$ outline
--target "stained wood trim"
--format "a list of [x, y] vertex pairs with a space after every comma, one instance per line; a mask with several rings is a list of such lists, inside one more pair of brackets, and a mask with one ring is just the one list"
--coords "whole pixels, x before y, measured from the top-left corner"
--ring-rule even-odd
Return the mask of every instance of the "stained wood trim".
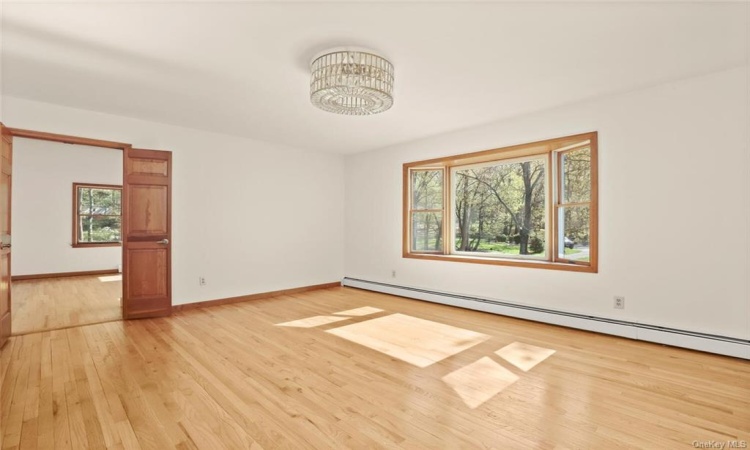
[[[598, 273], [598, 131], [585, 133], [506, 147], [407, 163], [403, 163], [402, 257], [407, 258], [533, 268], [594, 273]], [[450, 174], [451, 168], [545, 154], [548, 166], [547, 180], [549, 185], [547, 195], [550, 203], [547, 207], [548, 223], [552, 230], [546, 260], [503, 259], [487, 257], [470, 257], [452, 254], [447, 233], [451, 233], [450, 240], [454, 239], [449, 225], [453, 214], [450, 178], [444, 174]], [[561, 176], [555, 171], [559, 171], [559, 155], [553, 159], [552, 154], [559, 150], [563, 153], [575, 150], [584, 146], [589, 146], [591, 150], [591, 194], [590, 201], [585, 203], [590, 207], [589, 252], [589, 262], [582, 262], [557, 258], [557, 210], [559, 203]], [[440, 170], [442, 166], [444, 173], [443, 252], [411, 252], [411, 182], [410, 173], [419, 170]], [[558, 184], [553, 187], [549, 180], [555, 172]], [[582, 141], [589, 141], [584, 144], [575, 145]]]
[[546, 232], [548, 236], [547, 242], [546, 255], [550, 261], [555, 261], [557, 253], [558, 243], [557, 213], [555, 197], [556, 193], [554, 184], [556, 167], [554, 153], [550, 152], [547, 156], [547, 169], [545, 175], [545, 181], [547, 184], [547, 204], [545, 205], [547, 209], [547, 228]]
[[8, 128], [9, 133], [15, 137], [43, 140], [62, 143], [82, 145], [99, 147], [123, 150], [131, 144], [111, 141], [87, 138], [82, 137], [58, 134], [17, 128]]
[[[402, 252], [404, 257], [410, 253], [412, 242], [412, 235], [411, 222], [414, 213], [441, 213], [441, 219], [442, 235], [441, 250], [425, 251], [419, 253], [427, 254], [431, 253], [436, 254], [448, 253], [450, 242], [448, 231], [452, 209], [450, 202], [450, 196], [448, 192], [450, 188], [451, 179], [450, 170], [445, 167], [439, 166], [428, 168], [420, 167], [415, 169], [404, 164], [403, 171], [403, 229]], [[423, 171], [442, 172], [443, 194], [442, 208], [422, 209], [411, 209], [411, 200], [412, 174], [415, 172], [425, 172]]]
[[[12, 167], [13, 161], [13, 136], [4, 125], [0, 122], [0, 133], [2, 137], [0, 141], [0, 176], [0, 184], [7, 184], [0, 194], [5, 210], [1, 211], [0, 234], [12, 235], [11, 209], [13, 185], [12, 181], [13, 175]], [[12, 334], [12, 313], [13, 309], [11, 284], [12, 262], [12, 253], [9, 245], [7, 248], [0, 249], [0, 295], [0, 330], [0, 349], [6, 344]], [[0, 236], [0, 242], [5, 237]]]
[[402, 199], [403, 203], [402, 218], [402, 256], [406, 257], [410, 254], [411, 246], [410, 242], [411, 240], [411, 232], [410, 228], [411, 220], [411, 216], [410, 211], [411, 201], [410, 197], [411, 193], [411, 189], [410, 168], [405, 164], [403, 167], [403, 189]]
[[33, 280], [38, 279], [85, 276], [104, 275], [120, 274], [119, 269], [108, 269], [106, 270], [84, 271], [73, 272], [51, 273], [20, 275], [12, 276], [11, 281]]
[[114, 185], [73, 182], [72, 201], [72, 242], [71, 246], [74, 248], [90, 248], [113, 247], [119, 247], [123, 244], [120, 242], [79, 242], [78, 237], [78, 222], [80, 215], [78, 206], [78, 188], [101, 188], [113, 190], [120, 190], [121, 194], [121, 215], [112, 215], [112, 217], [121, 217], [121, 238], [122, 236], [122, 185]]
[[75, 243], [71, 244], [71, 248], [92, 248], [113, 247], [121, 247], [123, 243], [119, 242], [107, 242], [105, 243]]
[[599, 224], [598, 217], [599, 203], [598, 188], [599, 184], [598, 175], [599, 171], [598, 160], [598, 133], [594, 131], [593, 138], [590, 143], [591, 158], [590, 162], [591, 168], [590, 181], [591, 185], [590, 202], [589, 258], [589, 263], [594, 272], [598, 272], [598, 253], [599, 243], [598, 236]]
[[454, 233], [450, 228], [451, 221], [454, 214], [454, 203], [453, 198], [450, 194], [452, 191], [452, 176], [450, 168], [443, 168], [443, 201], [442, 224], [442, 247], [441, 249], [443, 254], [449, 254], [453, 246]]
[[407, 163], [403, 166], [411, 168], [430, 169], [429, 165], [438, 168], [442, 166], [448, 166], [465, 165], [521, 157], [544, 154], [577, 142], [586, 139], [596, 139], [596, 132], [589, 132], [580, 134], [516, 145], [498, 148], [463, 154], [455, 155]]
[[122, 190], [123, 185], [96, 184], [98, 183], [96, 183], [74, 182], [73, 184], [77, 187], [89, 187], [94, 188], [113, 189], [117, 189]]
[[312, 291], [314, 290], [327, 289], [341, 286], [341, 281], [301, 287], [255, 294], [199, 302], [177, 305], [172, 305], [173, 312], [178, 312], [200, 308], [239, 303], [249, 301], [263, 299]]
[[[555, 200], [555, 220], [557, 220], [557, 209], [564, 207], [574, 207], [589, 206], [589, 259], [588, 263], [559, 257], [556, 250], [557, 246], [554, 247], [556, 260], [568, 264], [587, 265], [594, 269], [591, 272], [598, 273], [598, 132], [592, 132], [592, 137], [588, 143], [582, 146], [578, 146], [567, 149], [558, 153], [556, 160], [557, 187], [558, 191]], [[562, 184], [563, 183], [562, 166], [562, 155], [571, 152], [587, 146], [590, 148], [590, 163], [591, 169], [590, 178], [591, 188], [590, 197], [588, 202], [577, 202], [563, 203]]]
[[534, 268], [543, 269], [565, 271], [597, 273], [596, 267], [592, 264], [588, 265], [547, 261], [548, 260], [531, 260], [500, 258], [480, 258], [451, 254], [411, 253], [405, 256], [406, 258], [441, 261], [506, 266]]

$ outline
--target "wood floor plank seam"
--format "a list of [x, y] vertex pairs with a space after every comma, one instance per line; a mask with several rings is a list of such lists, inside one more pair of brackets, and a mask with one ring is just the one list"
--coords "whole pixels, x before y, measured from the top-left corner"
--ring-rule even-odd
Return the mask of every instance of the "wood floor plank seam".
[[[689, 448], [693, 441], [750, 441], [750, 367], [737, 359], [618, 338], [352, 289], [339, 287], [181, 312], [169, 318], [109, 322], [12, 337], [5, 349], [0, 350], [1, 380], [3, 450], [103, 448], [123, 450], [275, 448], [500, 448], [504, 449], [605, 448]], [[488, 335], [489, 339], [420, 368], [376, 350], [325, 331], [343, 326], [364, 323], [395, 313]], [[480, 385], [446, 383], [443, 378], [485, 358], [518, 378], [513, 383], [491, 393], [476, 406], [466, 403], [456, 388], [485, 389]], [[281, 327], [276, 324], [363, 307], [380, 308], [383, 312], [310, 328]], [[512, 363], [513, 353], [494, 353], [516, 342], [555, 352], [524, 371]], [[415, 340], [433, 338], [417, 326], [409, 331]], [[411, 339], [397, 339], [407, 350]]]
[[12, 283], [11, 290], [13, 314], [12, 319], [12, 333], [17, 336], [57, 329], [64, 329], [79, 326], [122, 319], [120, 300], [122, 293], [122, 283], [118, 275], [112, 276], [87, 275], [85, 276], [28, 280]]
[[112, 322], [121, 322], [123, 319], [115, 319], [111, 320], [105, 320], [97, 322], [64, 326], [51, 328], [50, 329], [36, 330], [14, 334], [12, 336], [25, 336], [35, 334], [41, 334], [52, 331], [58, 331], [71, 329], [76, 328], [80, 328]]
[[[202, 357], [200, 354], [192, 355], [188, 355], [186, 349], [183, 350], [183, 356], [194, 362], [191, 365], [194, 370], [196, 370], [199, 375], [205, 382], [201, 384], [205, 389], [208, 385], [212, 387], [219, 386], [227, 386], [227, 382], [224, 382], [222, 374], [212, 372], [209, 368], [211, 365], [205, 363], [206, 351]], [[284, 429], [282, 423], [273, 416], [269, 419], [276, 423], [275, 427], [281, 427], [280, 429]], [[237, 406], [242, 405], [243, 401], [238, 398], [233, 402]], [[230, 388], [223, 394], [231, 393], [236, 396], [237, 392]], [[178, 349], [183, 348], [180, 344], [173, 340], [174, 347]], [[304, 446], [304, 441], [299, 441], [292, 448], [300, 446]], [[184, 333], [183, 336], [188, 337], [189, 333], [181, 328], [179, 332]], [[203, 345], [206, 343], [194, 341], [195, 345]], [[261, 407], [267, 408], [271, 405], [261, 405]], [[275, 439], [283, 435], [283, 433], [276, 436]]]

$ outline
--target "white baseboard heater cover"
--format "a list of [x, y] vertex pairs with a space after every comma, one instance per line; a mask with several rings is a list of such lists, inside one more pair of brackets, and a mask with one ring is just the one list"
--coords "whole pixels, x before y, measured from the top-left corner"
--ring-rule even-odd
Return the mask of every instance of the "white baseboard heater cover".
[[373, 291], [404, 297], [518, 318], [634, 339], [735, 357], [750, 360], [750, 341], [724, 336], [699, 333], [690, 331], [572, 313], [564, 312], [478, 297], [461, 295], [346, 277], [342, 281], [342, 285], [350, 287]]

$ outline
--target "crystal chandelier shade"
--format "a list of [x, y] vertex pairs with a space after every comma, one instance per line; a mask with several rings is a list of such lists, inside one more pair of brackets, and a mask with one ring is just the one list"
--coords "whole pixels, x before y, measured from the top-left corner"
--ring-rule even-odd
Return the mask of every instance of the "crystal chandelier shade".
[[380, 113], [389, 109], [393, 103], [394, 68], [392, 64], [384, 58], [371, 53], [356, 51], [337, 51], [322, 55], [314, 60], [311, 65], [310, 99], [313, 105], [325, 111], [347, 115], [368, 115]]

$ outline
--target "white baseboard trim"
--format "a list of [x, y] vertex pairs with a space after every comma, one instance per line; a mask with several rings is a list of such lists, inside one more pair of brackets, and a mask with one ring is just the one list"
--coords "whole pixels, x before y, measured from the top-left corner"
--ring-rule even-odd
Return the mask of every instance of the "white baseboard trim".
[[685, 348], [750, 360], [750, 341], [724, 336], [706, 334], [670, 328], [564, 312], [471, 296], [453, 294], [429, 290], [345, 277], [341, 285], [350, 287], [373, 291], [420, 300], [546, 323], [650, 342]]

